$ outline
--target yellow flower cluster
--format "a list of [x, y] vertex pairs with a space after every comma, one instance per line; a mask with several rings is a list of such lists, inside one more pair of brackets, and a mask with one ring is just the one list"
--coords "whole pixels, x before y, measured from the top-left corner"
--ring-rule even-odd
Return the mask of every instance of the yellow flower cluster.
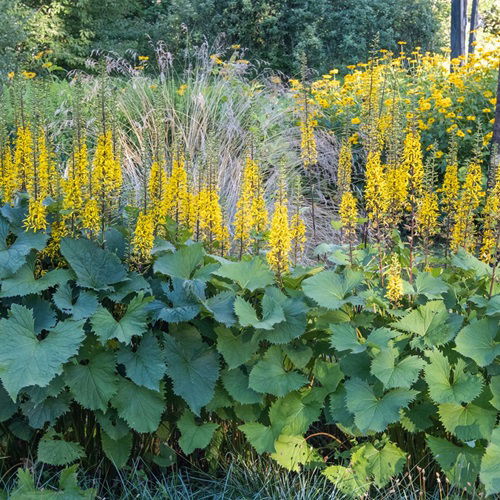
[[141, 211], [138, 216], [137, 222], [132, 241], [133, 252], [139, 261], [143, 262], [149, 259], [154, 243], [154, 234], [155, 226], [152, 212], [143, 212]]
[[347, 242], [352, 243], [356, 235], [356, 229], [358, 217], [357, 206], [356, 199], [350, 190], [343, 193], [339, 209], [340, 220], [341, 220], [344, 236]]
[[289, 255], [292, 248], [292, 239], [289, 224], [287, 200], [285, 196], [283, 178], [280, 183], [278, 194], [278, 198], [275, 204], [271, 224], [269, 238], [269, 250], [266, 256], [270, 267], [280, 276], [284, 273], [289, 270]]
[[388, 280], [387, 278], [386, 296], [393, 304], [397, 304], [401, 299], [403, 295], [403, 284], [401, 276], [401, 266], [397, 255], [393, 254], [391, 260], [389, 268], [387, 274]]
[[467, 251], [472, 252], [476, 246], [476, 242], [475, 238], [476, 234], [474, 221], [477, 210], [484, 195], [484, 191], [482, 187], [482, 174], [480, 164], [476, 161], [472, 161], [468, 166], [465, 180], [461, 188], [457, 204], [452, 231], [451, 242], [451, 247], [454, 252], [461, 247]]
[[381, 162], [381, 156], [379, 151], [369, 151], [366, 162], [366, 170], [365, 174], [366, 178], [364, 195], [367, 213], [369, 218], [372, 222], [374, 227], [379, 227], [382, 223], [384, 215], [387, 213], [389, 206], [389, 200], [383, 166]]
[[304, 252], [307, 239], [306, 236], [306, 226], [304, 220], [300, 215], [297, 210], [292, 216], [290, 222], [291, 251], [294, 265], [296, 265], [298, 261]]
[[352, 167], [352, 146], [350, 142], [343, 140], [339, 153], [338, 167], [337, 172], [337, 192], [339, 197], [341, 198], [345, 191], [349, 190], [351, 185]]
[[500, 241], [500, 165], [497, 165], [494, 173], [492, 186], [488, 193], [485, 205], [483, 211], [483, 232], [482, 243], [480, 253], [480, 257], [484, 262], [494, 264], [498, 256]]
[[266, 229], [268, 218], [267, 210], [265, 204], [262, 180], [257, 163], [251, 158], [247, 157], [242, 180], [240, 197], [237, 203], [237, 209], [234, 222], [234, 239], [239, 251], [240, 256], [247, 249], [252, 242], [253, 237], [261, 235]]

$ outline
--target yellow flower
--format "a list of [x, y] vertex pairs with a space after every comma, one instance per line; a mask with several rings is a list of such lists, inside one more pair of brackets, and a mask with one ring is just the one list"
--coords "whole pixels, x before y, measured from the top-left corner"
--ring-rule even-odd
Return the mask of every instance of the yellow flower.
[[356, 204], [356, 199], [350, 190], [348, 190], [343, 193], [339, 209], [339, 214], [343, 229], [343, 234], [348, 242], [352, 243], [353, 239], [356, 235], [356, 230], [358, 215]]
[[303, 253], [304, 252], [305, 244], [307, 240], [306, 235], [306, 226], [303, 220], [298, 211], [291, 217], [290, 224], [290, 228], [291, 244], [293, 260], [294, 264], [296, 264], [298, 260]]
[[349, 141], [343, 141], [340, 149], [339, 154], [337, 174], [337, 187], [340, 198], [344, 192], [350, 188], [351, 181], [352, 163], [352, 149], [351, 145]]
[[479, 206], [481, 200], [484, 196], [484, 192], [482, 188], [482, 174], [480, 164], [476, 161], [472, 161], [469, 165], [464, 183], [461, 190], [455, 213], [451, 244], [453, 251], [457, 251], [461, 247], [470, 252], [475, 248], [475, 227], [474, 222], [475, 212]]
[[361, 121], [362, 120], [358, 117], [355, 117], [351, 119], [351, 123], [355, 125], [360, 123]]
[[403, 283], [401, 277], [401, 266], [398, 258], [396, 254], [392, 255], [390, 266], [388, 270], [388, 278], [387, 283], [386, 296], [393, 304], [397, 304], [401, 299], [403, 295]]
[[188, 179], [187, 172], [185, 168], [185, 158], [182, 152], [177, 152], [174, 156], [171, 175], [168, 184], [168, 194], [170, 201], [168, 204], [168, 214], [177, 224], [184, 225], [188, 224], [189, 220], [189, 202]]
[[237, 209], [234, 221], [234, 239], [239, 248], [240, 255], [247, 249], [251, 242], [250, 237], [253, 232], [259, 234], [266, 230], [267, 222], [267, 212], [263, 195], [263, 190], [262, 181], [257, 163], [249, 157], [247, 157], [244, 170], [240, 196], [237, 205]]
[[82, 224], [83, 228], [92, 232], [96, 233], [100, 230], [101, 226], [101, 219], [99, 213], [99, 209], [98, 204], [96, 200], [92, 198], [88, 200], [85, 204], [82, 215]]
[[147, 61], [149, 60], [149, 56], [138, 56], [138, 60], [141, 61]]
[[37, 76], [35, 72], [32, 72], [22, 71], [22, 76], [26, 79], [32, 79]]
[[369, 218], [373, 222], [374, 227], [378, 227], [381, 223], [389, 207], [389, 200], [386, 179], [380, 157], [380, 151], [375, 152], [369, 152], [367, 157], [365, 174], [366, 178], [364, 193], [367, 213]]
[[155, 225], [153, 219], [152, 213], [143, 212], [141, 211], [138, 217], [132, 241], [133, 251], [134, 255], [136, 255], [139, 261], [143, 262], [148, 260], [151, 255], [151, 251], [154, 245], [154, 233]]
[[152, 163], [149, 176], [148, 189], [148, 194], [151, 205], [151, 211], [156, 225], [161, 224], [164, 220], [171, 207], [171, 198], [169, 190], [169, 184], [167, 174], [164, 168], [156, 161]]
[[32, 198], [29, 200], [28, 209], [28, 215], [24, 221], [24, 225], [26, 230], [30, 230], [37, 231], [41, 229], [46, 229], [47, 227], [46, 212], [47, 214], [46, 208], [41, 201], [36, 200]]
[[275, 205], [269, 235], [269, 250], [266, 256], [268, 262], [271, 268], [279, 275], [281, 275], [289, 270], [290, 263], [289, 256], [292, 246], [291, 234], [289, 224], [287, 202], [281, 187], [279, 198]]
[[15, 76], [15, 72], [11, 71], [12, 72], [9, 72], [7, 76], [8, 76], [8, 77], [11, 81]]
[[182, 84], [177, 90], [177, 94], [181, 96], [183, 96], [185, 93], [188, 87], [188, 85], [186, 84]]

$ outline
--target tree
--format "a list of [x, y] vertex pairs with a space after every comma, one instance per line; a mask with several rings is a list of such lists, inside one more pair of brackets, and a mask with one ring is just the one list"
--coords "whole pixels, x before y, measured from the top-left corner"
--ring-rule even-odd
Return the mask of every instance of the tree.
[[467, 0], [452, 0], [451, 13], [451, 58], [454, 59], [466, 54], [466, 46], [465, 44], [466, 40], [467, 18]]
[[476, 30], [478, 27], [478, 18], [479, 0], [472, 0], [472, 5], [470, 23], [469, 41], [469, 45], [468, 50], [469, 54], [473, 54], [475, 48]]

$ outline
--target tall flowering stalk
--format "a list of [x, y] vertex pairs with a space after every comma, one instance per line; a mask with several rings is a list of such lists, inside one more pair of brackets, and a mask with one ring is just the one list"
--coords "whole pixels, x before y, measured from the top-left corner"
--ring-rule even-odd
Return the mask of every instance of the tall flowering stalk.
[[293, 213], [290, 222], [291, 250], [292, 262], [295, 267], [304, 252], [307, 239], [306, 234], [306, 225], [300, 213], [302, 199], [301, 192], [302, 191], [300, 177], [297, 175], [294, 185], [293, 197], [292, 201], [293, 207]]
[[284, 181], [282, 177], [279, 188], [277, 199], [275, 203], [269, 234], [269, 250], [266, 255], [269, 265], [276, 273], [280, 277], [290, 269], [289, 255], [292, 247], [292, 241], [289, 224], [288, 213], [288, 202], [286, 197]]
[[353, 264], [353, 246], [356, 236], [356, 230], [358, 217], [357, 204], [356, 199], [350, 190], [348, 190], [343, 193], [339, 209], [339, 213], [343, 231], [343, 236], [349, 247], [349, 254], [351, 265]]
[[18, 178], [14, 162], [12, 156], [12, 150], [10, 145], [8, 142], [4, 147], [0, 159], [0, 185], [2, 200], [7, 203], [12, 203], [15, 195], [18, 190]]
[[428, 267], [428, 262], [429, 252], [433, 237], [438, 231], [439, 226], [438, 222], [439, 212], [439, 206], [437, 193], [435, 192], [433, 178], [433, 167], [432, 164], [427, 174], [428, 178], [424, 192], [421, 197], [417, 202], [417, 208], [415, 217], [416, 227], [416, 233], [421, 237], [424, 254], [424, 264], [426, 270]]
[[407, 207], [410, 213], [408, 226], [409, 230], [409, 234], [408, 238], [410, 251], [409, 260], [409, 281], [412, 282], [413, 278], [413, 269], [416, 229], [416, 216], [419, 201], [423, 193], [424, 169], [420, 135], [417, 131], [412, 129], [407, 132], [404, 142], [402, 165], [402, 170], [408, 179], [408, 203]]
[[183, 152], [177, 150], [174, 154], [172, 162], [172, 168], [171, 175], [168, 182], [168, 193], [169, 199], [167, 213], [173, 219], [177, 225], [189, 225], [189, 204], [190, 200], [188, 179], [185, 156]]
[[464, 248], [467, 252], [472, 252], [476, 246], [476, 239], [475, 220], [476, 212], [485, 194], [482, 185], [482, 177], [481, 166], [477, 160], [474, 160], [469, 163], [465, 179], [459, 194], [451, 237], [451, 249], [455, 252], [460, 248]]
[[92, 196], [97, 202], [99, 209], [99, 216], [101, 220], [101, 229], [104, 234], [105, 225], [109, 222], [113, 209], [116, 208], [118, 196], [122, 185], [122, 174], [120, 162], [115, 152], [113, 137], [111, 130], [107, 130], [98, 137], [91, 173], [91, 188]]
[[254, 240], [259, 237], [266, 229], [268, 220], [268, 216], [263, 193], [263, 184], [257, 163], [249, 156], [246, 160], [241, 187], [240, 197], [237, 203], [237, 209], [234, 222], [234, 238], [240, 258]]
[[33, 155], [33, 160], [30, 165], [31, 171], [25, 170], [25, 180], [26, 190], [29, 196], [28, 210], [28, 214], [24, 222], [26, 229], [35, 231], [47, 228], [47, 210], [44, 201], [49, 194], [50, 176], [50, 155], [47, 146], [45, 132], [41, 127], [34, 146]]
[[[487, 195], [486, 202], [482, 212], [483, 216], [483, 226], [482, 241], [480, 253], [480, 258], [485, 262], [493, 265], [495, 270], [498, 264], [499, 257], [500, 235], [500, 165], [497, 165], [492, 176], [493, 180]], [[490, 288], [490, 296], [492, 290]]]
[[403, 296], [403, 284], [401, 276], [401, 267], [398, 256], [394, 253], [391, 258], [390, 265], [387, 272], [387, 278], [386, 297], [395, 305], [397, 305]]
[[443, 216], [443, 226], [447, 243], [445, 247], [446, 257], [451, 243], [451, 232], [452, 226], [456, 213], [460, 185], [458, 175], [458, 165], [456, 153], [456, 144], [452, 149], [448, 158], [442, 185], [438, 190], [440, 194], [440, 205]]
[[342, 199], [343, 194], [347, 191], [350, 190], [352, 174], [352, 146], [350, 142], [343, 139], [339, 153], [338, 165], [337, 172], [337, 194], [339, 199]]
[[381, 162], [381, 155], [380, 151], [370, 151], [367, 157], [365, 173], [365, 203], [368, 217], [372, 226], [376, 233], [379, 257], [379, 272], [383, 281], [382, 265], [383, 257], [383, 228], [384, 220], [389, 208], [389, 199], [385, 175], [383, 166]]

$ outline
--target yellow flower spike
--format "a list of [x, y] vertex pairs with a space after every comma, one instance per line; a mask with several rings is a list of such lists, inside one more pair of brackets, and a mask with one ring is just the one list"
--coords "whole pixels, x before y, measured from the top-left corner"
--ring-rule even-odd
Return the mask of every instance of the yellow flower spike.
[[475, 212], [479, 206], [481, 200], [485, 194], [482, 188], [482, 174], [480, 164], [476, 161], [472, 161], [468, 167], [466, 177], [462, 187], [456, 207], [454, 222], [451, 238], [451, 247], [453, 251], [457, 251], [461, 247], [470, 253], [474, 250], [476, 242], [475, 239], [475, 227], [474, 222]]
[[24, 221], [24, 225], [26, 230], [31, 230], [36, 231], [47, 228], [47, 222], [46, 218], [47, 212], [46, 208], [41, 201], [32, 198], [29, 200], [28, 211], [28, 215]]
[[6, 145], [0, 160], [1, 162], [1, 166], [0, 187], [3, 201], [7, 203], [12, 203], [15, 195], [18, 190], [18, 177], [15, 164], [12, 157], [12, 151], [10, 145]]
[[27, 126], [17, 128], [14, 155], [14, 168], [18, 177], [18, 183], [19, 189], [28, 189], [28, 183], [32, 181], [33, 175], [34, 162], [33, 159], [33, 140], [30, 127]]
[[296, 265], [299, 259], [304, 252], [307, 239], [306, 236], [306, 227], [305, 223], [303, 219], [297, 211], [291, 218], [290, 223], [291, 249], [294, 265]]
[[175, 155], [173, 160], [172, 171], [168, 184], [168, 191], [170, 198], [168, 213], [168, 215], [178, 224], [184, 225], [189, 223], [189, 202], [188, 179], [187, 172], [185, 168], [185, 159], [182, 153], [180, 153]]
[[393, 254], [391, 258], [391, 262], [387, 274], [387, 282], [386, 297], [394, 304], [398, 304], [403, 296], [403, 284], [401, 276], [401, 266], [398, 259], [397, 255]]
[[154, 244], [154, 234], [155, 226], [151, 212], [145, 212], [141, 211], [138, 217], [132, 241], [133, 253], [141, 262], [145, 262], [150, 259], [151, 254]]
[[96, 199], [92, 198], [87, 200], [84, 206], [82, 216], [82, 224], [83, 228], [94, 233], [99, 232], [101, 228], [101, 219], [99, 211], [99, 207]]
[[240, 197], [237, 203], [237, 209], [234, 222], [234, 238], [239, 250], [240, 256], [248, 247], [251, 243], [250, 237], [253, 232], [260, 234], [266, 230], [268, 220], [268, 216], [263, 194], [263, 184], [257, 163], [252, 158], [247, 157], [244, 170]]
[[402, 163], [401, 167], [407, 176], [408, 180], [408, 191], [410, 203], [414, 204], [422, 194], [423, 190], [424, 172], [423, 159], [421, 147], [420, 134], [415, 131], [409, 131], [405, 137]]
[[350, 188], [352, 171], [352, 147], [350, 141], [343, 141], [340, 149], [339, 154], [337, 176], [337, 189], [340, 198], [344, 192]]
[[152, 163], [149, 175], [148, 190], [148, 194], [154, 219], [157, 225], [161, 223], [165, 218], [170, 208], [169, 184], [166, 170], [160, 165], [158, 161]]
[[343, 193], [339, 209], [340, 220], [341, 220], [343, 231], [343, 235], [346, 241], [351, 245], [356, 235], [356, 230], [358, 215], [356, 199], [350, 190], [348, 190]]
[[367, 213], [375, 228], [379, 226], [389, 207], [389, 193], [387, 187], [386, 177], [384, 174], [384, 169], [381, 163], [380, 154], [379, 150], [374, 152], [369, 152], [366, 163], [366, 174], [365, 193], [364, 191]]
[[284, 180], [282, 179], [279, 186], [278, 197], [275, 204], [270, 228], [268, 246], [269, 244], [269, 250], [266, 255], [267, 260], [271, 268], [280, 276], [289, 270], [290, 264], [289, 256], [292, 248], [292, 241], [289, 223], [287, 200], [285, 196], [284, 184]]

